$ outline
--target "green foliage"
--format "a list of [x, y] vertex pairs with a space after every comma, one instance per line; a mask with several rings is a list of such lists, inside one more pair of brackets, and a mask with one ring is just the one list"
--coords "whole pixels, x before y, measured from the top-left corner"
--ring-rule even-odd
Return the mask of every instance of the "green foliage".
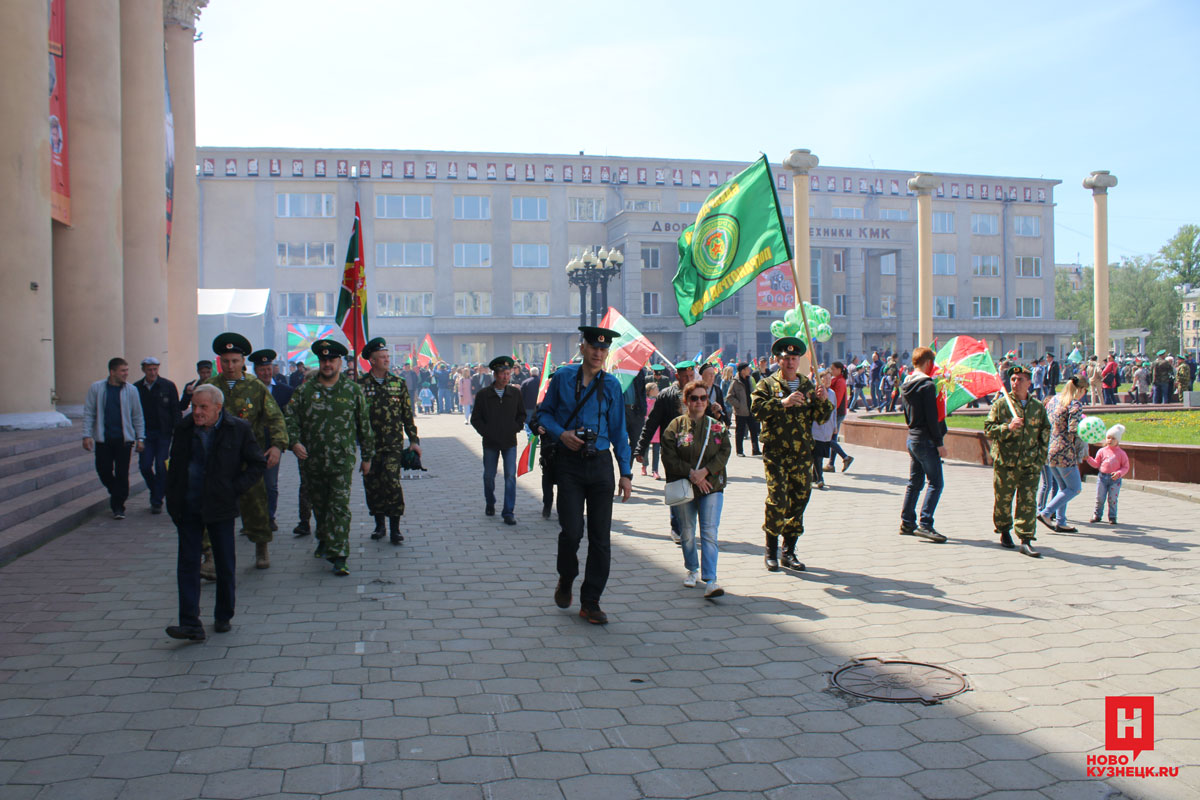
[[1080, 290], [1072, 289], [1070, 278], [1066, 272], [1058, 270], [1055, 276], [1055, 298], [1056, 318], [1064, 320], [1074, 320], [1078, 322], [1080, 337], [1086, 337], [1090, 343], [1094, 335], [1094, 271], [1092, 267], [1082, 268]]
[[1200, 226], [1189, 224], [1181, 227], [1177, 233], [1160, 251], [1164, 266], [1174, 283], [1200, 285]]
[[1110, 327], [1114, 329], [1145, 327], [1151, 331], [1147, 346], [1147, 353], [1153, 353], [1162, 347], [1172, 351], [1178, 348], [1178, 324], [1181, 302], [1173, 287], [1173, 279], [1163, 274], [1160, 263], [1151, 257], [1139, 256], [1125, 259], [1110, 269]]
[[[1101, 409], [1099, 415], [1108, 426], [1120, 421], [1127, 428], [1123, 441], [1129, 443], [1184, 444], [1193, 445], [1200, 441], [1200, 411], [1188, 410], [1106, 414]], [[952, 428], [982, 430], [987, 414], [968, 416], [957, 412], [946, 419], [947, 425]], [[902, 415], [882, 415], [872, 419], [876, 421], [904, 424], [905, 420]]]

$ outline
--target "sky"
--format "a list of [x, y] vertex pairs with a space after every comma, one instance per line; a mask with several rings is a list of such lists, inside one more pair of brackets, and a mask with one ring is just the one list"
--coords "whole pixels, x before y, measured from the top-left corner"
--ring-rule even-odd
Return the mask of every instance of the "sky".
[[1157, 0], [1070, 2], [806, 2], [615, 0], [602, 4], [509, 0], [505, 2], [388, 2], [374, 0], [212, 0], [199, 19], [196, 49], [197, 143], [208, 146], [464, 150], [752, 161], [765, 152], [776, 166], [794, 148], [810, 148], [825, 166], [1054, 178], [1056, 262], [1092, 264], [1092, 198], [1080, 183], [1092, 170], [1109, 169], [1120, 181], [1109, 193], [1109, 260], [1156, 253], [1183, 224], [1200, 224], [1200, 203], [1187, 175], [1197, 166], [1200, 2]]

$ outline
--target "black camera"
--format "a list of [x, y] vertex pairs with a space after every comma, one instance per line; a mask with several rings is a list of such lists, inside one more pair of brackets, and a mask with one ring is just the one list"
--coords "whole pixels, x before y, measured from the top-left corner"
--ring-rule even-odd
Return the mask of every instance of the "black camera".
[[598, 452], [596, 445], [598, 436], [597, 432], [589, 428], [581, 427], [574, 431], [575, 436], [583, 441], [583, 447], [578, 451], [581, 457], [588, 458], [595, 457]]

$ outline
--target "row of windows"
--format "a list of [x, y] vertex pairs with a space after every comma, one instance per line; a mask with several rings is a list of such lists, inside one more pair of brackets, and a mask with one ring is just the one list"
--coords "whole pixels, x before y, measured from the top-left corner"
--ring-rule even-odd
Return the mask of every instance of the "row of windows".
[[[972, 298], [973, 318], [998, 318], [1000, 314], [1000, 297], [976, 296]], [[1042, 318], [1041, 297], [1030, 298], [1015, 298], [1014, 317], [1019, 318]], [[957, 318], [957, 297], [951, 296], [933, 296], [933, 317], [950, 319]], [[896, 301], [894, 295], [881, 295], [880, 300], [880, 318], [895, 318]], [[836, 294], [834, 298], [834, 316], [842, 317], [847, 315], [847, 294]]]
[[[323, 218], [335, 216], [334, 194], [330, 193], [280, 193], [276, 195], [278, 217], [303, 218]], [[432, 219], [432, 195], [375, 195], [375, 217], [382, 219]], [[567, 197], [568, 221], [601, 222], [606, 218], [604, 198]], [[491, 220], [491, 198], [486, 196], [454, 196], [454, 218], [460, 220]], [[520, 221], [546, 221], [548, 217], [548, 197], [512, 197], [511, 202], [512, 219]], [[632, 210], [659, 211], [659, 200], [627, 201], [626, 206]]]
[[[970, 228], [972, 235], [999, 235], [1000, 231], [999, 215], [980, 213], [971, 215]], [[1015, 215], [1013, 219], [1013, 234], [1020, 237], [1041, 237], [1041, 216]], [[933, 233], [946, 233], [951, 234], [955, 232], [955, 212], [934, 212], [932, 219]]]

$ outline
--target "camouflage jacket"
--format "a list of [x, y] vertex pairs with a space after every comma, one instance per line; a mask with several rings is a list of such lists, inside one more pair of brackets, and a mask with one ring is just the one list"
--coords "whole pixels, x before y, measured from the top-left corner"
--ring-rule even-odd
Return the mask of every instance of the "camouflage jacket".
[[375, 438], [370, 424], [368, 403], [360, 386], [349, 378], [340, 377], [332, 387], [325, 387], [318, 378], [307, 381], [295, 392], [286, 409], [287, 429], [292, 446], [303, 443], [308, 455], [302, 463], [306, 469], [330, 473], [353, 471], [355, 462], [355, 443], [359, 445], [363, 461], [371, 460], [375, 451]]
[[[751, 402], [751, 413], [763, 425], [760, 435], [764, 459], [771, 461], [783, 459], [812, 459], [812, 424], [827, 421], [833, 412], [833, 404], [818, 392], [818, 399], [805, 401], [799, 405], [785, 409], [781, 402], [791, 393], [779, 370], [759, 382], [752, 393]], [[809, 378], [799, 374], [799, 391], [804, 394], [815, 393], [814, 385]]]
[[271, 394], [269, 387], [250, 374], [244, 374], [231, 385], [228, 377], [223, 374], [216, 374], [204, 382], [220, 389], [224, 396], [224, 410], [231, 414], [248, 422], [254, 432], [260, 447], [264, 451], [273, 446], [285, 451], [288, 446], [288, 433], [282, 412]]
[[375, 437], [375, 452], [398, 452], [404, 449], [404, 437], [406, 433], [411, 444], [419, 444], [419, 439], [409, 392], [405, 381], [389, 372], [381, 384], [368, 372], [357, 380], [368, 402], [371, 426]]
[[1011, 467], [1040, 467], [1046, 463], [1051, 433], [1050, 421], [1041, 402], [1030, 396], [1022, 410], [1019, 400], [1013, 397], [1013, 404], [1025, 421], [1022, 427], [1012, 432], [1006, 427], [1013, 418], [1008, 402], [1002, 397], [997, 397], [990, 410], [984, 429], [985, 434], [991, 441], [990, 454], [995, 465]]
[[1177, 385], [1185, 390], [1191, 381], [1191, 377], [1190, 368], [1186, 361], [1179, 361], [1176, 367], [1175, 380]]

